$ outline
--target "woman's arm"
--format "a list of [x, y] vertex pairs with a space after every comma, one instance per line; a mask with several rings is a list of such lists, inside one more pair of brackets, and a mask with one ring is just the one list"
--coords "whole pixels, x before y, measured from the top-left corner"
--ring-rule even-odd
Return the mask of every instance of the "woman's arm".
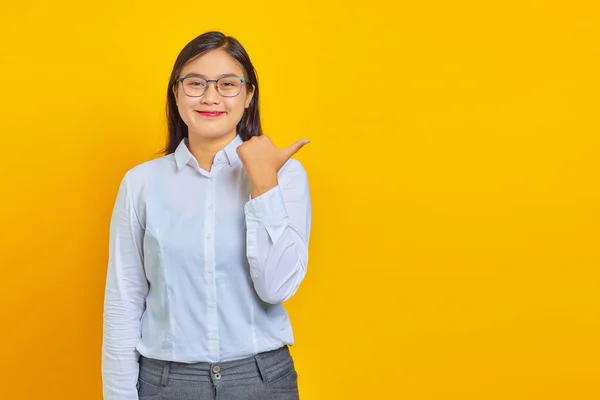
[[268, 191], [248, 201], [245, 206], [247, 229], [247, 255], [250, 266], [250, 272], [256, 292], [263, 301], [273, 304], [281, 303], [291, 298], [296, 292], [306, 273], [308, 261], [308, 247], [311, 225], [312, 212], [307, 174], [301, 163], [291, 158], [278, 172], [278, 184]]
[[148, 284], [144, 270], [142, 249], [143, 229], [132, 205], [132, 195], [128, 182], [128, 174], [126, 174], [120, 185], [110, 224], [109, 257], [105, 291], [102, 360], [103, 395], [105, 400], [138, 400], [137, 383], [139, 368], [139, 354], [135, 348], [141, 334], [141, 319], [145, 306], [145, 301], [148, 291]]

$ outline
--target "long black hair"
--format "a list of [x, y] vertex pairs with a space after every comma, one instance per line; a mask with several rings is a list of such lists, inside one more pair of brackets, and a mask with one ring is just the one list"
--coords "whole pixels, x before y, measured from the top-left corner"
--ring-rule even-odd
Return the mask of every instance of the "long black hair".
[[167, 90], [167, 102], [166, 109], [168, 125], [168, 133], [167, 144], [163, 151], [166, 154], [173, 153], [183, 138], [188, 137], [188, 127], [181, 118], [179, 114], [173, 89], [185, 64], [191, 60], [211, 50], [222, 49], [235, 59], [244, 72], [245, 86], [248, 92], [254, 91], [253, 97], [236, 128], [237, 133], [244, 142], [255, 136], [260, 136], [262, 132], [259, 110], [259, 92], [257, 74], [247, 53], [239, 41], [218, 31], [209, 31], [193, 39], [180, 52], [173, 67]]

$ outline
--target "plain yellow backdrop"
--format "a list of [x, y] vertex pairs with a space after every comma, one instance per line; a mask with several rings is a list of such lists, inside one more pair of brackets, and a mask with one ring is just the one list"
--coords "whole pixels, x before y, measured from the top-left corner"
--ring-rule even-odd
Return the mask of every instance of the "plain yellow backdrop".
[[214, 28], [240, 39], [258, 69], [264, 130], [280, 148], [306, 136], [312, 141], [295, 156], [308, 170], [314, 213], [308, 276], [297, 294], [287, 305], [296, 334], [295, 354], [302, 399], [404, 399], [417, 400], [600, 399], [599, 198], [600, 13], [596, 1], [476, 0], [394, 2], [384, 0], [333, 2], [230, 1], [225, 3], [118, 1], [34, 1], [3, 3], [0, 15], [1, 154], [0, 159], [0, 346], [0, 399], [101, 399], [101, 356], [103, 292], [107, 261], [109, 219], [120, 180], [127, 169], [156, 156], [165, 138], [164, 104], [168, 77], [177, 53], [191, 38]]

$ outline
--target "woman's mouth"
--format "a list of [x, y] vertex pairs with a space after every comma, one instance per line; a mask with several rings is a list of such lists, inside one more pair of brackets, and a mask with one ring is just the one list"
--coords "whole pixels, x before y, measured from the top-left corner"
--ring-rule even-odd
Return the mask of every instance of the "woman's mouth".
[[213, 111], [207, 112], [209, 111], [195, 111], [198, 113], [203, 116], [208, 117], [216, 117], [220, 116], [225, 113], [223, 112], [219, 112]]

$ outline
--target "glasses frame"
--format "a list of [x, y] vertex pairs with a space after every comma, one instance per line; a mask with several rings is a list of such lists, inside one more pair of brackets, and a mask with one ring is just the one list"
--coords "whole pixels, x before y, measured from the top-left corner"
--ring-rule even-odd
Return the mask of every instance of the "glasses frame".
[[[177, 79], [175, 82], [175, 84], [181, 83], [182, 89], [186, 96], [195, 98], [200, 97], [204, 95], [208, 89], [210, 82], [215, 82], [215, 87], [218, 94], [222, 97], [231, 98], [236, 97], [240, 94], [242, 90], [244, 85], [247, 81], [234, 75], [220, 77], [219, 79], [213, 80], [208, 80], [204, 78], [197, 76], [192, 75]], [[233, 78], [240, 80], [241, 85], [240, 90], [236, 95], [224, 95], [220, 92], [218, 88], [218, 84], [219, 80], [223, 79], [228, 78], [230, 79]], [[200, 95], [194, 96], [190, 95], [186, 93], [183, 84], [185, 80], [191, 78], [198, 79], [204, 79], [207, 83], [205, 89]]]

